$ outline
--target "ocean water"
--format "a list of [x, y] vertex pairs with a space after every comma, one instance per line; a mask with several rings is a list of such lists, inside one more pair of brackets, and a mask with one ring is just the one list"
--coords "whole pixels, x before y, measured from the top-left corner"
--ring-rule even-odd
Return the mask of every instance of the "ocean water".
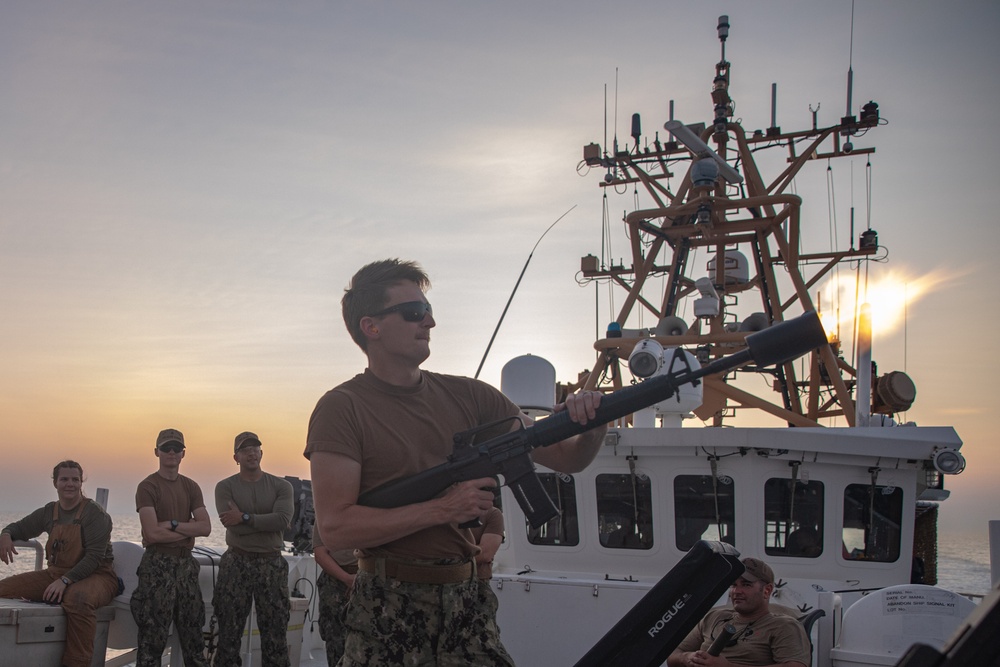
[[[954, 592], [983, 595], [990, 591], [990, 566], [988, 537], [985, 530], [981, 536], [974, 535], [939, 540], [938, 585]], [[112, 541], [139, 541], [141, 537], [138, 514], [115, 514]], [[0, 578], [34, 569], [34, 550], [21, 549], [13, 565], [0, 563]], [[197, 545], [213, 548], [221, 552], [225, 549], [224, 530], [216, 522], [213, 526], [213, 534], [206, 538], [198, 540]], [[0, 513], [0, 527], [22, 518], [23, 514]]]
[[[111, 541], [141, 541], [141, 530], [137, 512], [129, 514], [112, 514], [113, 524]], [[19, 548], [13, 564], [5, 564], [0, 561], [0, 578], [35, 569], [35, 550], [26, 548]], [[225, 541], [225, 532], [222, 526], [216, 521], [213, 525], [213, 533], [206, 538], [197, 539], [196, 545], [212, 548], [222, 553], [226, 548]], [[24, 517], [26, 513], [8, 513], [0, 512], [0, 528]], [[36, 539], [44, 546], [47, 535], [43, 535]]]
[[990, 591], [990, 558], [988, 537], [984, 530], [983, 536], [964, 536], [960, 538], [939, 539], [938, 552], [938, 585], [954, 592], [984, 595]]

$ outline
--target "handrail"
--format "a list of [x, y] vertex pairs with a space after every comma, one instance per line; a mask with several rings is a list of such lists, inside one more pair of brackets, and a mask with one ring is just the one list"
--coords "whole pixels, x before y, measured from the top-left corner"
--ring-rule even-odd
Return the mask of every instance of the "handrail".
[[35, 548], [35, 569], [37, 571], [43, 569], [44, 555], [44, 546], [36, 540], [32, 539], [27, 541], [19, 540], [13, 543], [14, 547], [31, 548]]

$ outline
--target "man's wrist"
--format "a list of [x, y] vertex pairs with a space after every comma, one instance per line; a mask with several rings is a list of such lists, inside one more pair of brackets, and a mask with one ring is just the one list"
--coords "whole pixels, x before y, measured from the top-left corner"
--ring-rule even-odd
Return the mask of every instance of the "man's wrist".
[[64, 585], [68, 586], [73, 582], [66, 577], [67, 576], [61, 576], [60, 579]]

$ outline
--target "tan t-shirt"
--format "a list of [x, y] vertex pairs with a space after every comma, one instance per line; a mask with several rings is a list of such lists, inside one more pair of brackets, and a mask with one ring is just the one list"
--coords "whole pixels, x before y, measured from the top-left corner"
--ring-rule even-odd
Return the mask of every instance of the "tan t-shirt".
[[[445, 462], [453, 449], [453, 434], [519, 414], [519, 409], [495, 388], [477, 380], [422, 371], [420, 383], [414, 387], [399, 387], [382, 382], [368, 371], [329, 391], [319, 400], [310, 420], [305, 457], [319, 451], [343, 455], [361, 464], [360, 493], [375, 488], [387, 482], [418, 473]], [[479, 551], [469, 531], [452, 524], [428, 528], [376, 548], [363, 550], [363, 555], [428, 560], [471, 558]], [[507, 422], [480, 435], [476, 442], [507, 432], [513, 427], [513, 422]]]
[[[191, 521], [195, 510], [205, 506], [202, 493], [198, 484], [191, 479], [180, 474], [176, 480], [168, 480], [155, 472], [139, 483], [136, 493], [136, 508], [151, 507], [155, 509], [158, 522], [174, 520], [181, 522]], [[172, 547], [194, 548], [195, 537], [185, 537], [180, 535], [178, 540], [162, 544]], [[148, 546], [144, 537], [143, 546]]]
[[727, 623], [732, 623], [736, 629], [735, 644], [723, 649], [721, 656], [736, 664], [755, 666], [794, 661], [799, 661], [808, 667], [811, 662], [811, 647], [802, 625], [794, 618], [781, 614], [771, 613], [749, 624], [737, 620], [737, 613], [730, 607], [711, 609], [698, 624], [685, 638], [678, 647], [678, 651], [687, 652], [708, 649]]

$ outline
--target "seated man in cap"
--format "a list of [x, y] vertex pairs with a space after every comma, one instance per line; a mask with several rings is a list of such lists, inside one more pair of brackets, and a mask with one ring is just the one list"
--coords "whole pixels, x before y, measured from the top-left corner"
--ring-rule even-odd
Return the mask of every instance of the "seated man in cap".
[[[744, 558], [742, 562], [747, 570], [730, 588], [729, 596], [731, 607], [713, 608], [687, 636], [668, 658], [667, 667], [722, 667], [733, 665], [808, 667], [811, 663], [811, 647], [803, 626], [794, 617], [770, 611], [770, 598], [774, 589], [774, 573], [767, 564], [757, 558]], [[710, 655], [707, 650], [728, 623], [737, 630], [718, 656]]]

